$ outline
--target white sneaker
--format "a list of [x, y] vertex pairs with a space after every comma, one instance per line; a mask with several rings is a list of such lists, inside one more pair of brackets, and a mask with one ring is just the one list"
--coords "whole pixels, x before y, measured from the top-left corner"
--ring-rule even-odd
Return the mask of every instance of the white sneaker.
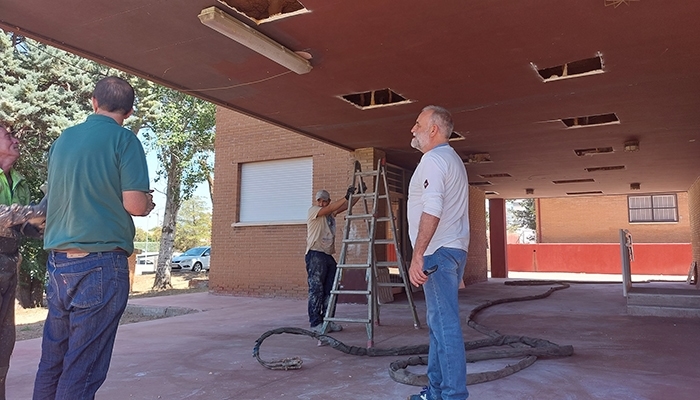
[[318, 324], [318, 325], [311, 327], [310, 330], [318, 334], [324, 334], [323, 330], [322, 332], [323, 324]]
[[343, 330], [342, 326], [332, 321], [331, 320], [328, 324], [328, 328], [329, 332], [338, 332]]

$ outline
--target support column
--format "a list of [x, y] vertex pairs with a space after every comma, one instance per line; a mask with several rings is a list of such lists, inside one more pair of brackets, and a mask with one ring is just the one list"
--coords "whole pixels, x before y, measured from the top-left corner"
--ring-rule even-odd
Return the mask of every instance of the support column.
[[491, 269], [491, 277], [496, 278], [508, 278], [507, 255], [507, 241], [506, 214], [505, 199], [489, 199], [490, 241]]

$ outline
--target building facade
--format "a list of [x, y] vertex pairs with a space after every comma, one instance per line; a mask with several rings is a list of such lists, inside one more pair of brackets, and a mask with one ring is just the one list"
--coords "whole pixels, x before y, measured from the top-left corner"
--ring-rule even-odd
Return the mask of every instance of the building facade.
[[[305, 297], [308, 292], [304, 259], [306, 242], [306, 212], [313, 203], [314, 193], [322, 188], [328, 190], [333, 199], [344, 196], [351, 179], [355, 160], [359, 160], [366, 171], [384, 155], [379, 150], [368, 148], [351, 151], [333, 146], [227, 109], [219, 108], [217, 112], [216, 159], [216, 182], [214, 191], [212, 233], [212, 254], [209, 287], [213, 292], [240, 295], [263, 296]], [[483, 191], [470, 187], [470, 205], [471, 239], [468, 261], [464, 280], [466, 284], [486, 280], [487, 276], [485, 197]], [[340, 251], [340, 240], [345, 222], [342, 214], [336, 218], [337, 233], [336, 250]], [[392, 198], [405, 203], [405, 195], [392, 193]], [[410, 260], [410, 245], [405, 251], [404, 260]], [[408, 178], [413, 171], [404, 171]], [[397, 210], [406, 210], [400, 205]]]

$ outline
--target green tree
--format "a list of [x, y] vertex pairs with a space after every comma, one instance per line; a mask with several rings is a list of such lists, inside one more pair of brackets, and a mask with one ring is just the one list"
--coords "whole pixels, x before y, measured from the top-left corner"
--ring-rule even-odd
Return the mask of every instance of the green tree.
[[[511, 232], [522, 231], [523, 229], [530, 230], [530, 234], [536, 230], [536, 212], [534, 199], [515, 199], [515, 200], [506, 200], [507, 218], [507, 229]], [[528, 237], [527, 240], [534, 240], [534, 237]]]
[[[33, 201], [39, 201], [43, 195], [39, 188], [46, 178], [46, 159], [47, 149], [60, 132], [68, 126], [84, 119], [91, 111], [90, 105], [91, 89], [101, 67], [94, 63], [19, 36], [0, 31], [0, 118], [11, 124], [14, 132], [19, 138], [22, 146], [21, 155], [14, 167], [25, 176], [32, 192]], [[43, 297], [43, 281], [47, 256], [41, 240], [25, 239], [19, 249], [23, 257], [19, 274], [19, 288], [17, 297], [24, 308], [41, 306]]]
[[170, 287], [170, 263], [175, 243], [178, 215], [182, 202], [192, 197], [196, 184], [211, 178], [214, 140], [215, 108], [213, 104], [161, 86], [155, 88], [155, 92], [160, 108], [152, 114], [160, 117], [143, 124], [148, 128], [141, 131], [148, 147], [156, 151], [160, 166], [157, 179], [166, 179], [166, 198], [157, 269], [153, 289], [165, 289]]
[[[155, 84], [20, 36], [0, 31], [0, 118], [11, 124], [22, 145], [22, 154], [14, 167], [25, 176], [31, 188], [33, 200], [38, 201], [43, 195], [39, 188], [46, 179], [47, 152], [50, 145], [65, 128], [83, 121], [93, 111], [90, 100], [95, 83], [107, 75], [117, 75], [128, 80], [136, 90], [137, 98], [133, 115], [124, 124], [135, 133], [159, 117], [159, 105], [160, 95]], [[20, 268], [18, 298], [23, 307], [36, 307], [42, 304], [46, 260], [47, 256], [41, 240], [26, 239], [20, 249], [23, 259]]]
[[144, 242], [148, 240], [149, 239], [147, 230], [142, 229], [137, 227], [134, 239], [135, 242]]
[[174, 247], [180, 251], [184, 251], [190, 248], [205, 245], [209, 245], [211, 241], [211, 213], [206, 209], [205, 203], [201, 197], [196, 196], [184, 201], [178, 214], [177, 223], [177, 233], [175, 240]]

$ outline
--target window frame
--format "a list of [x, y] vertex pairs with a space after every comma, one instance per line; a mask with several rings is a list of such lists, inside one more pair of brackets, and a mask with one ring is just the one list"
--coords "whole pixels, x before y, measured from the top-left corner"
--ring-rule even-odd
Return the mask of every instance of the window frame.
[[[656, 193], [658, 194], [635, 195], [627, 195], [627, 207], [628, 221], [630, 224], [647, 223], [675, 223], [679, 222], [678, 197], [676, 193]], [[654, 205], [654, 199], [663, 196], [673, 196], [673, 206], [663, 207]], [[632, 215], [633, 210], [651, 210], [651, 219], [643, 219], [645, 220], [637, 219], [633, 220]], [[668, 210], [670, 209], [674, 210], [674, 219], [656, 219], [655, 214], [655, 210]], [[650, 207], [631, 207], [631, 198], [648, 198], [650, 201]]]

